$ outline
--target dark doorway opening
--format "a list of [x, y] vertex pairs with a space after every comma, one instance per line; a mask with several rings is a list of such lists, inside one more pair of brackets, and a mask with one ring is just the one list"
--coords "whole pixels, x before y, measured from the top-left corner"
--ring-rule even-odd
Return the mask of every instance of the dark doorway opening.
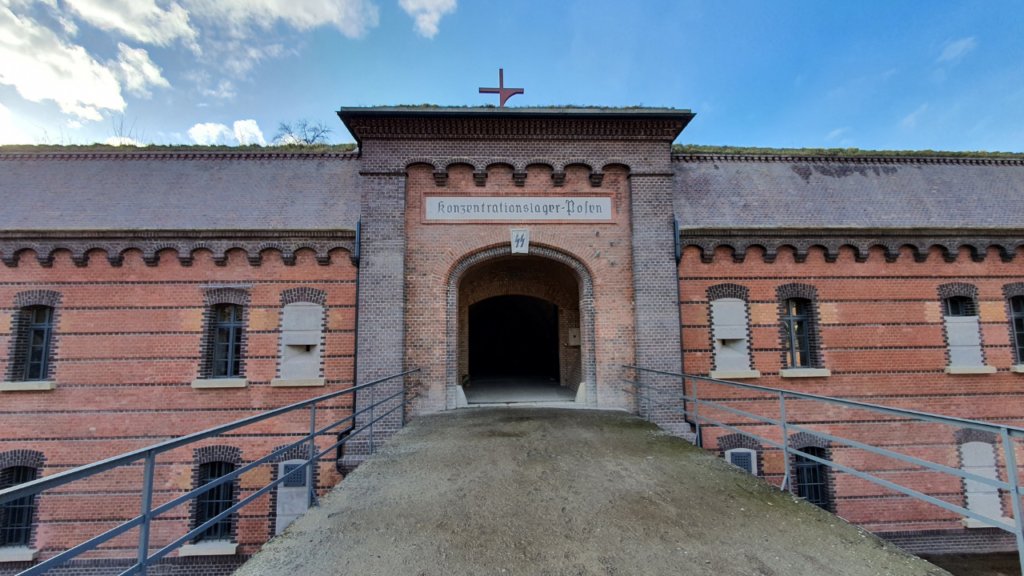
[[496, 296], [469, 306], [469, 374], [473, 380], [499, 377], [526, 378], [559, 383], [558, 307], [553, 303], [537, 298], [525, 296]]

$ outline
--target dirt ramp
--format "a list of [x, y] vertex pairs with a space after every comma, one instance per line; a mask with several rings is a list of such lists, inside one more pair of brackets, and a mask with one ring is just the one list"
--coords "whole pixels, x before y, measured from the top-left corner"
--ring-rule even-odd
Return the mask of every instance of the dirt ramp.
[[947, 575], [945, 571], [903, 552], [836, 517], [776, 489], [641, 420], [621, 412], [546, 409], [498, 408], [464, 410], [417, 418], [391, 440], [382, 452], [360, 467], [316, 507], [270, 543], [235, 574], [242, 576], [346, 575], [425, 576], [484, 575], [623, 575], [884, 576]]

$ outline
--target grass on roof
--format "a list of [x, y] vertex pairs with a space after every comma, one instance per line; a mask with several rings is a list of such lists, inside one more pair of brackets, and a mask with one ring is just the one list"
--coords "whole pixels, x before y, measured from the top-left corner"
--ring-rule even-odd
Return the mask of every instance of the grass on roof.
[[906, 150], [864, 150], [856, 148], [779, 148], [716, 146], [688, 144], [673, 144], [672, 149], [673, 154], [707, 154], [740, 155], [796, 156], [819, 157], [921, 157], [934, 158], [938, 157], [961, 158], [1024, 159], [1024, 152], [962, 151]]
[[356, 151], [356, 143], [332, 144], [301, 146], [296, 145], [266, 146], [250, 145], [246, 146], [208, 145], [148, 145], [139, 147], [133, 146], [115, 146], [97, 143], [85, 145], [0, 145], [0, 153], [91, 153], [96, 152], [119, 153], [133, 153], [138, 152], [149, 153], [192, 152], [261, 153], [276, 153], [315, 154], [342, 153]]

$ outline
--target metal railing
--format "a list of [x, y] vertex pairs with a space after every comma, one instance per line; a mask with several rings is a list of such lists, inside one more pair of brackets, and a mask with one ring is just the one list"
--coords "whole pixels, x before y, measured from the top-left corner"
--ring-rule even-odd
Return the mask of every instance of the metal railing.
[[[292, 404], [86, 465], [44, 477], [0, 491], [0, 505], [28, 497], [36, 497], [37, 507], [41, 493], [121, 467], [142, 464], [141, 510], [138, 515], [104, 532], [19, 572], [17, 576], [32, 576], [42, 574], [102, 545], [114, 538], [138, 528], [136, 563], [119, 573], [123, 575], [145, 575], [149, 567], [189, 541], [203, 534], [207, 529], [230, 516], [287, 480], [289, 475], [282, 475], [150, 554], [151, 525], [160, 515], [185, 504], [222, 484], [233, 482], [244, 474], [298, 447], [308, 446], [307, 458], [300, 462], [305, 469], [307, 507], [316, 506], [316, 487], [313, 482], [315, 467], [320, 458], [350, 441], [362, 432], [367, 431], [369, 452], [375, 451], [373, 424], [406, 406], [404, 386], [397, 392], [367, 405], [329, 409], [351, 411], [348, 415], [318, 428], [317, 410], [324, 402], [361, 391], [419, 371], [418, 368]], [[231, 472], [158, 505], [153, 505], [155, 471], [158, 455], [213, 437], [303, 409], [309, 409], [309, 432], [297, 440], [277, 449], [262, 457], [237, 467]], [[342, 437], [319, 450], [316, 442], [317, 436], [347, 431]], [[365, 422], [356, 428], [356, 417], [367, 414]], [[346, 429], [340, 428], [347, 423], [353, 424]], [[393, 401], [395, 406], [384, 406]]]
[[[778, 488], [785, 490], [791, 489], [793, 458], [798, 457], [821, 464], [897, 493], [902, 494], [1014, 535], [1024, 575], [1024, 521], [1021, 498], [1024, 493], [1020, 484], [1015, 441], [1024, 440], [1024, 428], [985, 422], [863, 402], [705, 377], [624, 365], [624, 369], [633, 371], [635, 378], [622, 380], [635, 389], [625, 391], [635, 396], [647, 415], [653, 410], [681, 415], [694, 427], [696, 446], [703, 447], [708, 427], [717, 427], [752, 438], [783, 453], [784, 473]], [[891, 426], [905, 429], [916, 424], [935, 425], [979, 432], [1000, 441], [1006, 480], [999, 479], [998, 471], [990, 477], [847, 437], [857, 430]], [[1004, 493], [1009, 495], [1012, 518], [994, 518], [878, 475], [887, 471], [871, 472], [794, 448], [789, 440], [794, 433], [810, 434], [835, 447], [845, 447], [904, 463], [916, 468], [891, 471], [898, 475], [918, 471], [934, 472], [993, 488], [1002, 504]], [[834, 413], [838, 410], [867, 411], [872, 417], [843, 419]], [[641, 382], [645, 379], [669, 379], [669, 385], [655, 386]], [[948, 449], [950, 442], [936, 442], [934, 446]], [[993, 470], [998, 470], [993, 442]], [[939, 433], [929, 428], [926, 432]], [[825, 431], [811, 426], [830, 429]]]

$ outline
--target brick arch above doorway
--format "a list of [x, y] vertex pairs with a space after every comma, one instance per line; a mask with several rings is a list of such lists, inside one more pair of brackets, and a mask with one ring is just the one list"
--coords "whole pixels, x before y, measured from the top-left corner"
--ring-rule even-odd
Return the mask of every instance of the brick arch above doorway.
[[[587, 404], [594, 405], [597, 397], [596, 382], [595, 333], [593, 283], [590, 271], [576, 258], [558, 250], [542, 245], [531, 245], [529, 256], [517, 256], [513, 259], [510, 246], [505, 245], [484, 249], [464, 256], [453, 266], [448, 278], [446, 296], [446, 373], [445, 392], [447, 409], [457, 408], [457, 386], [459, 382], [459, 297], [461, 281], [477, 266], [506, 259], [513, 262], [519, 258], [536, 258], [562, 265], [573, 273], [578, 287], [579, 319], [581, 338], [581, 367]], [[515, 291], [515, 282], [511, 281], [507, 286]], [[543, 287], [537, 290], [543, 292]]]

